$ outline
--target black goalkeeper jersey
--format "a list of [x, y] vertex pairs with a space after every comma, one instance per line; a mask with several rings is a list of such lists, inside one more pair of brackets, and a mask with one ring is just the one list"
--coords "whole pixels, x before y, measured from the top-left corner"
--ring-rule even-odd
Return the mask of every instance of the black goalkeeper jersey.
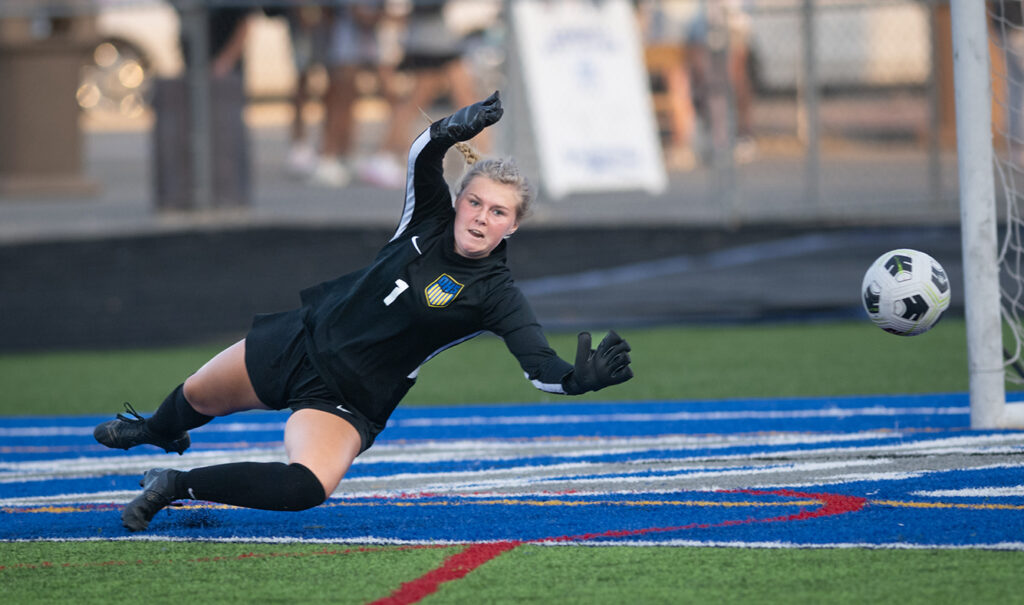
[[308, 357], [330, 389], [373, 421], [383, 425], [414, 382], [420, 366], [441, 351], [488, 330], [501, 337], [535, 387], [548, 392], [564, 393], [562, 382], [573, 368], [551, 349], [525, 297], [515, 285], [506, 263], [506, 242], [502, 242], [488, 257], [468, 260], [455, 252], [453, 199], [443, 173], [443, 156], [454, 142], [430, 128], [415, 140], [409, 154], [409, 179], [406, 190], [404, 210], [397, 231], [369, 267], [302, 291], [302, 313]]

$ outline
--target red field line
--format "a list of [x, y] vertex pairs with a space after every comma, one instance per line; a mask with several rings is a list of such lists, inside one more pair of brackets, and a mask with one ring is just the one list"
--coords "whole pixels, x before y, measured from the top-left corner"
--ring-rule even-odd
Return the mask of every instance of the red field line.
[[731, 520], [715, 523], [696, 523], [680, 526], [658, 527], [633, 530], [614, 530], [570, 536], [562, 536], [530, 541], [537, 543], [552, 543], [589, 540], [599, 538], [612, 538], [697, 529], [707, 529], [757, 523], [767, 523], [796, 521], [860, 511], [867, 503], [867, 498], [829, 494], [816, 494], [797, 492], [786, 490], [724, 490], [720, 493], [739, 493], [753, 495], [770, 495], [813, 500], [821, 502], [823, 506], [814, 510], [805, 510], [789, 515], [761, 518], [752, 518], [737, 520]]
[[441, 566], [414, 580], [403, 584], [389, 596], [374, 602], [370, 605], [405, 605], [418, 602], [425, 597], [437, 591], [441, 584], [461, 578], [485, 563], [523, 543], [516, 541], [506, 541], [491, 543], [475, 544], [446, 559]]
[[[796, 492], [791, 490], [730, 490], [721, 492], [777, 496], [821, 502], [822, 506], [812, 510], [802, 509], [794, 514], [771, 517], [730, 520], [712, 524], [698, 523], [679, 526], [645, 528], [634, 530], [614, 530], [570, 536], [561, 536], [525, 541], [503, 541], [468, 545], [464, 550], [449, 557], [437, 568], [414, 580], [404, 583], [386, 598], [375, 601], [370, 605], [406, 605], [415, 603], [438, 590], [444, 583], [460, 579], [489, 561], [525, 543], [554, 543], [639, 535], [654, 533], [731, 526], [745, 524], [799, 521], [856, 512], [864, 508], [868, 502], [866, 498], [833, 494]], [[395, 547], [360, 547], [341, 550], [325, 550], [306, 552], [260, 553], [247, 553], [226, 557], [205, 557], [186, 560], [190, 562], [206, 562], [260, 558], [339, 555], [387, 550]], [[45, 569], [59, 567], [84, 567], [120, 565], [169, 563], [173, 561], [147, 561], [139, 560], [57, 564], [50, 562], [31, 564], [0, 565], [0, 571], [18, 569]], [[402, 550], [430, 548], [447, 548], [451, 545], [408, 545], [396, 548]]]
[[767, 523], [804, 520], [856, 512], [864, 508], [867, 503], [867, 498], [834, 494], [816, 494], [782, 490], [723, 490], [722, 493], [740, 493], [752, 495], [767, 495], [814, 500], [822, 503], [821, 507], [814, 510], [801, 510], [796, 514], [756, 519], [731, 520], [712, 524], [692, 524], [681, 526], [632, 530], [616, 530], [572, 536], [564, 536], [525, 541], [507, 541], [472, 545], [445, 560], [441, 566], [414, 580], [406, 583], [387, 597], [373, 602], [368, 605], [410, 605], [437, 591], [443, 583], [461, 579], [475, 569], [524, 543], [543, 543], [579, 541], [605, 537], [623, 537], [650, 533], [732, 526], [753, 523]]

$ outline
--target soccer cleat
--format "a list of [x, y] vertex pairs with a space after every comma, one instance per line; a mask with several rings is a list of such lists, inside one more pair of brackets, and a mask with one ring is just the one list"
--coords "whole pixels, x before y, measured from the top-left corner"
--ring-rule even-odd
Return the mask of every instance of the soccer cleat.
[[125, 508], [122, 514], [123, 526], [133, 532], [145, 530], [156, 513], [170, 504], [175, 498], [175, 481], [180, 472], [172, 469], [149, 469], [145, 474], [140, 483], [144, 490], [142, 494], [133, 499]]
[[157, 446], [169, 453], [176, 452], [180, 455], [190, 446], [190, 437], [186, 431], [173, 438], [166, 438], [158, 435], [149, 430], [145, 419], [135, 411], [127, 401], [125, 405], [126, 412], [135, 418], [118, 413], [116, 419], [102, 423], [95, 428], [94, 437], [98, 442], [110, 448], [126, 450], [141, 444], [149, 444]]

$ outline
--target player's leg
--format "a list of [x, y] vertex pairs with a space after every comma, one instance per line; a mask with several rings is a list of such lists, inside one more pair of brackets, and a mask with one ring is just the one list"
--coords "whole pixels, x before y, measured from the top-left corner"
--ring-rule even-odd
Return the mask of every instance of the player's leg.
[[116, 419], [98, 425], [94, 431], [94, 436], [98, 442], [111, 448], [128, 449], [144, 443], [158, 446], [168, 452], [175, 451], [181, 454], [190, 446], [190, 440], [187, 431], [205, 424], [214, 417], [251, 409], [270, 409], [259, 400], [251, 384], [245, 364], [245, 340], [241, 340], [216, 356], [168, 395], [151, 418], [145, 419], [126, 403], [126, 408], [131, 417], [119, 413]]
[[219, 417], [242, 411], [258, 409], [272, 409], [259, 400], [249, 376], [245, 359], [246, 340], [244, 339], [224, 350], [204, 365], [184, 382], [184, 396], [192, 408], [201, 414], [211, 417]]
[[289, 464], [242, 462], [197, 468], [187, 472], [165, 469], [154, 469], [147, 472], [141, 484], [145, 491], [127, 505], [122, 515], [123, 525], [133, 532], [143, 530], [158, 511], [177, 499], [197, 499], [257, 509], [287, 511], [305, 510], [321, 504], [336, 487], [361, 449], [363, 439], [353, 425], [338, 416], [317, 409], [300, 409], [292, 414], [285, 428], [285, 443]]
[[343, 418], [327, 412], [315, 409], [299, 409], [293, 413], [286, 424], [285, 435], [285, 446], [289, 462], [302, 465], [310, 470], [320, 482], [326, 499], [333, 492], [362, 448], [362, 438], [354, 426]]
[[331, 70], [329, 89], [329, 118], [325, 127], [322, 155], [331, 158], [346, 159], [351, 152], [355, 124], [354, 113], [354, 107], [358, 94], [356, 84], [358, 69], [356, 65], [346, 64], [334, 66]]
[[413, 86], [407, 97], [401, 101], [394, 111], [389, 129], [383, 143], [383, 148], [397, 155], [401, 155], [408, 146], [413, 126], [419, 120], [426, 120], [420, 113], [428, 110], [436, 99], [442, 92], [445, 85], [444, 72], [436, 68], [417, 70], [414, 74]]

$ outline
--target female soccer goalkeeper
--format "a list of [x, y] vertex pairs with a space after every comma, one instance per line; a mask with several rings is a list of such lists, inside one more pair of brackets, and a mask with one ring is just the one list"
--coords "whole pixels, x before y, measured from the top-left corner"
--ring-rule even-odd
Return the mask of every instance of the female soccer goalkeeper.
[[292, 409], [283, 434], [289, 464], [240, 462], [187, 470], [150, 469], [140, 483], [145, 490], [124, 509], [121, 520], [130, 531], [144, 530], [158, 511], [177, 499], [195, 499], [268, 510], [299, 511], [319, 505], [333, 492], [357, 455], [369, 448], [396, 406], [415, 381], [419, 366], [437, 353], [487, 330], [500, 336], [534, 385], [544, 391], [574, 395], [624, 382], [632, 377], [628, 343], [611, 331], [593, 351], [590, 333], [580, 333], [574, 366], [563, 360], [551, 349], [527, 301], [514, 284], [506, 263], [506, 238], [516, 231], [532, 200], [531, 188], [511, 159], [487, 159], [474, 164], [461, 181], [454, 203], [442, 169], [443, 156], [452, 145], [469, 139], [500, 119], [503, 110], [496, 94], [432, 124], [411, 145], [404, 211], [396, 232], [369, 267], [303, 291], [301, 309], [256, 317], [246, 338], [218, 354], [169, 395], [150, 418], [144, 419], [126, 404], [129, 413], [95, 427], [95, 439], [108, 447], [127, 449], [146, 442], [180, 454], [191, 445], [187, 431], [220, 416], [253, 409]]

